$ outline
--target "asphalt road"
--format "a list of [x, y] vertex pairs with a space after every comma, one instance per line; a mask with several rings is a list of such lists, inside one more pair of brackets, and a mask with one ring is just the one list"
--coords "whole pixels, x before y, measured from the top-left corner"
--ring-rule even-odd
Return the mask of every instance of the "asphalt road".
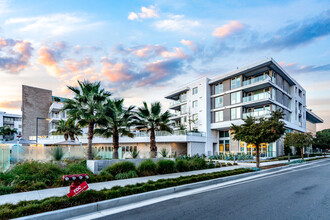
[[118, 219], [123, 220], [127, 219], [142, 220], [183, 219], [219, 219], [223, 220], [228, 219], [260, 219], [264, 220], [273, 219], [319, 219], [330, 219], [330, 160], [328, 159], [317, 164], [322, 166], [311, 165], [303, 168], [296, 168], [293, 172], [288, 172], [278, 175], [262, 178], [223, 188], [161, 202], [135, 209], [113, 215], [108, 219]]

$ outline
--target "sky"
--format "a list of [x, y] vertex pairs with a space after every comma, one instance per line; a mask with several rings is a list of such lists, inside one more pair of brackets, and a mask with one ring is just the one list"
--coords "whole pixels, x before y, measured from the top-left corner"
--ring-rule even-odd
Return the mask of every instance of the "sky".
[[77, 80], [101, 81], [103, 87], [111, 91], [114, 97], [125, 98], [125, 105], [141, 106], [142, 101], [152, 102], [160, 100], [166, 109], [169, 102], [163, 97], [175, 89], [199, 78], [206, 76], [211, 78], [231, 71], [267, 57], [272, 57], [307, 90], [307, 107], [324, 119], [325, 123], [317, 125], [318, 130], [330, 127], [330, 0], [304, 0], [300, 1], [284, 0], [271, 1], [259, 0], [238, 1], [234, 0], [213, 1], [209, 0], [164, 0], [148, 1], [114, 0], [94, 1], [90, 0], [50, 1], [0, 0], [0, 110], [13, 113], [20, 113], [22, 84], [53, 90], [53, 96], [73, 97], [66, 85], [77, 86]]

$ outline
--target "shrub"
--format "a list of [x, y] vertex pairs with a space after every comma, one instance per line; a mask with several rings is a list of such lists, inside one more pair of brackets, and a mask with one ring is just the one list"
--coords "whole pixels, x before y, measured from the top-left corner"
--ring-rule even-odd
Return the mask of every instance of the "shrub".
[[216, 168], [215, 163], [211, 162], [208, 164], [208, 168], [215, 168], [215, 166]]
[[55, 161], [59, 161], [62, 160], [62, 159], [64, 156], [63, 148], [61, 147], [57, 147], [53, 148], [50, 152], [50, 154]]
[[233, 164], [229, 162], [226, 164], [229, 166], [233, 166]]
[[222, 162], [221, 165], [221, 167], [226, 167], [227, 166], [225, 162]]
[[220, 163], [218, 162], [216, 162], [215, 166], [216, 168], [220, 168]]
[[169, 153], [166, 148], [162, 148], [164, 149], [160, 149], [162, 150], [159, 152], [163, 158], [167, 157], [167, 156]]
[[138, 168], [137, 169], [140, 176], [148, 176], [155, 175], [157, 172], [157, 166], [151, 159], [147, 159], [149, 160], [146, 160], [139, 164]]
[[189, 171], [189, 165], [188, 161], [183, 159], [180, 159], [176, 161], [176, 169], [180, 172], [184, 172]]
[[47, 185], [43, 182], [37, 182], [27, 187], [29, 188], [26, 189], [33, 191], [31, 190], [35, 190], [46, 189], [47, 187]]
[[190, 170], [198, 170], [207, 168], [207, 165], [205, 159], [197, 157], [194, 158], [188, 161], [189, 163]]
[[234, 165], [238, 165], [238, 163], [236, 162], [234, 163], [232, 164]]
[[136, 168], [134, 163], [126, 161], [122, 161], [124, 162], [120, 162], [113, 164], [113, 165], [106, 168], [104, 170], [115, 176], [120, 173], [128, 173], [130, 171], [136, 171]]
[[161, 174], [171, 173], [175, 172], [175, 162], [171, 160], [160, 160], [159, 162], [158, 160], [157, 167], [157, 172]]
[[15, 188], [11, 186], [4, 186], [0, 185], [0, 195], [9, 194], [14, 192], [15, 190]]
[[86, 174], [92, 175], [92, 173], [87, 167], [86, 162], [85, 164], [81, 163], [74, 163], [67, 165], [64, 171], [66, 175], [67, 174], [83, 174], [88, 173]]
[[134, 148], [131, 154], [132, 158], [134, 159], [138, 158], [140, 151], [137, 151], [136, 148]]
[[137, 172], [133, 170], [128, 171], [130, 172], [122, 173], [118, 173], [115, 177], [116, 180], [123, 179], [134, 178], [139, 176], [135, 173]]

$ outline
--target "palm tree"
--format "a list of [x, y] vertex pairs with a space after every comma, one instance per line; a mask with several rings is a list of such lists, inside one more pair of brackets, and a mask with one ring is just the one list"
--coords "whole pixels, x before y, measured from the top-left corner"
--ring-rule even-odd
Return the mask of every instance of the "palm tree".
[[68, 86], [69, 89], [74, 92], [75, 96], [73, 99], [68, 99], [64, 101], [65, 104], [62, 110], [67, 110], [69, 117], [76, 121], [79, 126], [82, 127], [88, 126], [88, 159], [91, 160], [93, 156], [92, 155], [92, 141], [94, 134], [94, 127], [99, 124], [101, 112], [102, 106], [111, 95], [111, 93], [101, 88], [101, 83], [97, 82], [93, 83], [88, 81], [78, 81], [79, 87]]
[[0, 135], [4, 136], [3, 137], [3, 139], [8, 140], [14, 139], [13, 138], [14, 134], [17, 134], [18, 133], [16, 128], [11, 129], [9, 126], [5, 125], [6, 126], [0, 127]]
[[56, 132], [54, 133], [64, 135], [64, 138], [66, 142], [70, 136], [71, 141], [75, 141], [76, 137], [77, 136], [82, 134], [82, 131], [79, 125], [75, 123], [75, 121], [71, 119], [69, 119], [66, 121], [65, 121], [61, 119], [58, 123], [57, 127], [56, 128]]
[[103, 115], [103, 119], [100, 124], [100, 128], [95, 129], [95, 133], [103, 136], [107, 138], [112, 137], [114, 149], [113, 154], [113, 159], [118, 159], [119, 139], [119, 135], [122, 136], [134, 137], [133, 133], [131, 133], [130, 128], [133, 124], [134, 120], [134, 115], [132, 112], [134, 105], [124, 109], [123, 105], [124, 99], [116, 99], [114, 100], [108, 100], [104, 106]]
[[151, 157], [156, 157], [157, 149], [155, 135], [155, 131], [167, 131], [171, 133], [172, 133], [172, 128], [168, 125], [171, 114], [167, 111], [163, 113], [161, 113], [161, 106], [160, 102], [158, 102], [152, 103], [150, 109], [148, 107], [147, 103], [143, 101], [143, 107], [138, 108], [136, 124], [139, 129], [143, 130], [147, 130], [147, 132], [150, 132], [150, 149]]

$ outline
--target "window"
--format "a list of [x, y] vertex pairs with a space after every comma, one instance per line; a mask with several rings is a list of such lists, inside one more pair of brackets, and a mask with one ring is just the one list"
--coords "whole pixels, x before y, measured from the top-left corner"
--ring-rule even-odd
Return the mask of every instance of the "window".
[[192, 108], [194, 108], [198, 107], [198, 101], [196, 100], [192, 102]]
[[237, 88], [241, 86], [241, 80], [240, 76], [236, 77], [231, 80], [231, 89]]
[[180, 96], [180, 101], [186, 101], [187, 95], [186, 97], [186, 93], [182, 93]]
[[241, 118], [241, 108], [232, 108], [231, 111], [231, 120], [233, 120]]
[[198, 120], [198, 114], [193, 114], [192, 117], [192, 119], [194, 122]]
[[219, 131], [219, 136], [220, 138], [229, 137], [229, 131]]
[[193, 95], [198, 93], [198, 87], [194, 87], [196, 88], [192, 88], [194, 89], [192, 91]]
[[215, 94], [217, 94], [223, 92], [223, 85], [224, 84], [220, 83], [216, 85], [215, 88]]
[[215, 114], [215, 122], [218, 122], [223, 121], [223, 111], [216, 111]]
[[218, 108], [223, 106], [223, 96], [222, 96], [215, 98], [215, 108]]
[[185, 104], [181, 106], [181, 113], [183, 114], [187, 112], [187, 104]]
[[236, 93], [231, 93], [231, 104], [236, 104], [241, 102], [241, 92], [234, 92]]

